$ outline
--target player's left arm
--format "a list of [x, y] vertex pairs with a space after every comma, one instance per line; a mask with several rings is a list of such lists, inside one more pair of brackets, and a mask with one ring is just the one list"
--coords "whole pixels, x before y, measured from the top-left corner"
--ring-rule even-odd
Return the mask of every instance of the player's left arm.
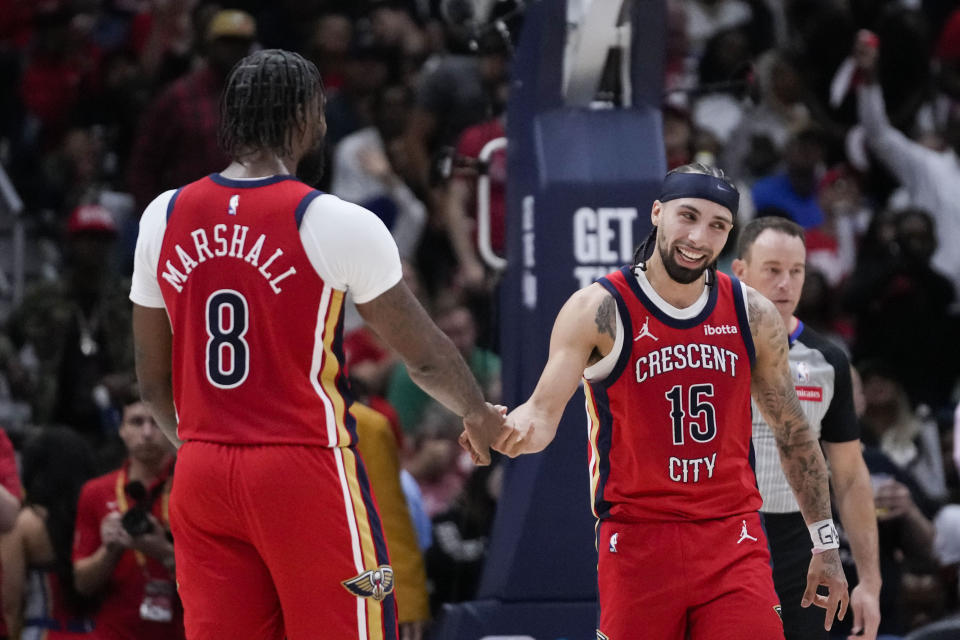
[[[831, 519], [827, 468], [819, 443], [810, 428], [797, 397], [788, 363], [789, 340], [783, 321], [773, 304], [753, 289], [747, 287], [747, 302], [749, 322], [755, 348], [756, 361], [752, 371], [751, 393], [761, 413], [775, 435], [785, 476], [790, 484], [807, 525]], [[837, 549], [833, 548], [813, 555], [802, 606], [814, 603], [827, 609], [825, 628], [830, 629], [838, 605], [841, 620], [845, 614], [848, 601], [847, 585]], [[829, 587], [830, 595], [827, 599], [815, 594], [819, 584]]]
[[178, 448], [181, 442], [177, 434], [177, 417], [173, 399], [172, 380], [172, 332], [166, 309], [149, 307], [133, 304], [133, 330], [136, 371], [142, 399], [151, 412], [164, 434]]

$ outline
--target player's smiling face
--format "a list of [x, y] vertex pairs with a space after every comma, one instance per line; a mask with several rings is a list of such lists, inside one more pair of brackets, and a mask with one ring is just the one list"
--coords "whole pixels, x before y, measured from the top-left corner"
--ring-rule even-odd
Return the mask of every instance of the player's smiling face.
[[706, 268], [714, 262], [725, 244], [733, 225], [733, 216], [729, 209], [710, 200], [695, 198], [681, 198], [663, 203], [655, 202], [651, 221], [658, 227], [657, 248], [660, 258], [669, 276], [679, 284], [688, 284], [697, 280]]

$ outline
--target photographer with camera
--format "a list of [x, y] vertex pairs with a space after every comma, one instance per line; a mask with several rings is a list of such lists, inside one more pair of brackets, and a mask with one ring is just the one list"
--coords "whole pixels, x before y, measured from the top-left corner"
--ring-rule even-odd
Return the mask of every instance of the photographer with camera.
[[174, 640], [184, 637], [182, 607], [176, 595], [173, 546], [169, 531], [168, 502], [174, 463], [174, 449], [162, 433], [134, 388], [127, 391], [117, 404], [122, 408], [122, 418], [119, 434], [127, 449], [128, 457], [120, 469], [87, 482], [82, 489], [78, 504], [73, 554], [74, 578], [77, 591], [86, 596], [100, 597], [101, 603], [94, 617], [99, 638], [107, 640]]

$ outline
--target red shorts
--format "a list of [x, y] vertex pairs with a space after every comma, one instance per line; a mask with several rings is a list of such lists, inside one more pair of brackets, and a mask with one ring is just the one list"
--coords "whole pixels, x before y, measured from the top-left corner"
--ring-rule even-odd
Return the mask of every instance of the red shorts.
[[190, 640], [267, 640], [328, 638], [374, 640], [397, 638], [396, 606], [392, 590], [392, 570], [383, 570], [389, 563], [379, 518], [363, 467], [354, 449], [279, 445], [261, 446], [235, 446], [189, 441], [180, 448], [171, 498], [171, 526], [175, 541], [177, 582], [184, 606], [186, 634]]
[[784, 636], [779, 610], [779, 601], [773, 586], [768, 547], [757, 513], [711, 521], [626, 523], [603, 521], [598, 534], [599, 638], [622, 640], [645, 638], [652, 640], [740, 640], [747, 635], [753, 640], [783, 640]]

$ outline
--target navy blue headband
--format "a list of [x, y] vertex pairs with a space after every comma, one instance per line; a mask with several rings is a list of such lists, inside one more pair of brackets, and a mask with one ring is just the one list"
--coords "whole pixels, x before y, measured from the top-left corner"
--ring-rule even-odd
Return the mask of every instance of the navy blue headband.
[[727, 180], [709, 175], [696, 173], [669, 173], [664, 180], [659, 201], [664, 202], [681, 198], [702, 198], [716, 203], [729, 209], [735, 218], [738, 210], [739, 194], [735, 186]]

